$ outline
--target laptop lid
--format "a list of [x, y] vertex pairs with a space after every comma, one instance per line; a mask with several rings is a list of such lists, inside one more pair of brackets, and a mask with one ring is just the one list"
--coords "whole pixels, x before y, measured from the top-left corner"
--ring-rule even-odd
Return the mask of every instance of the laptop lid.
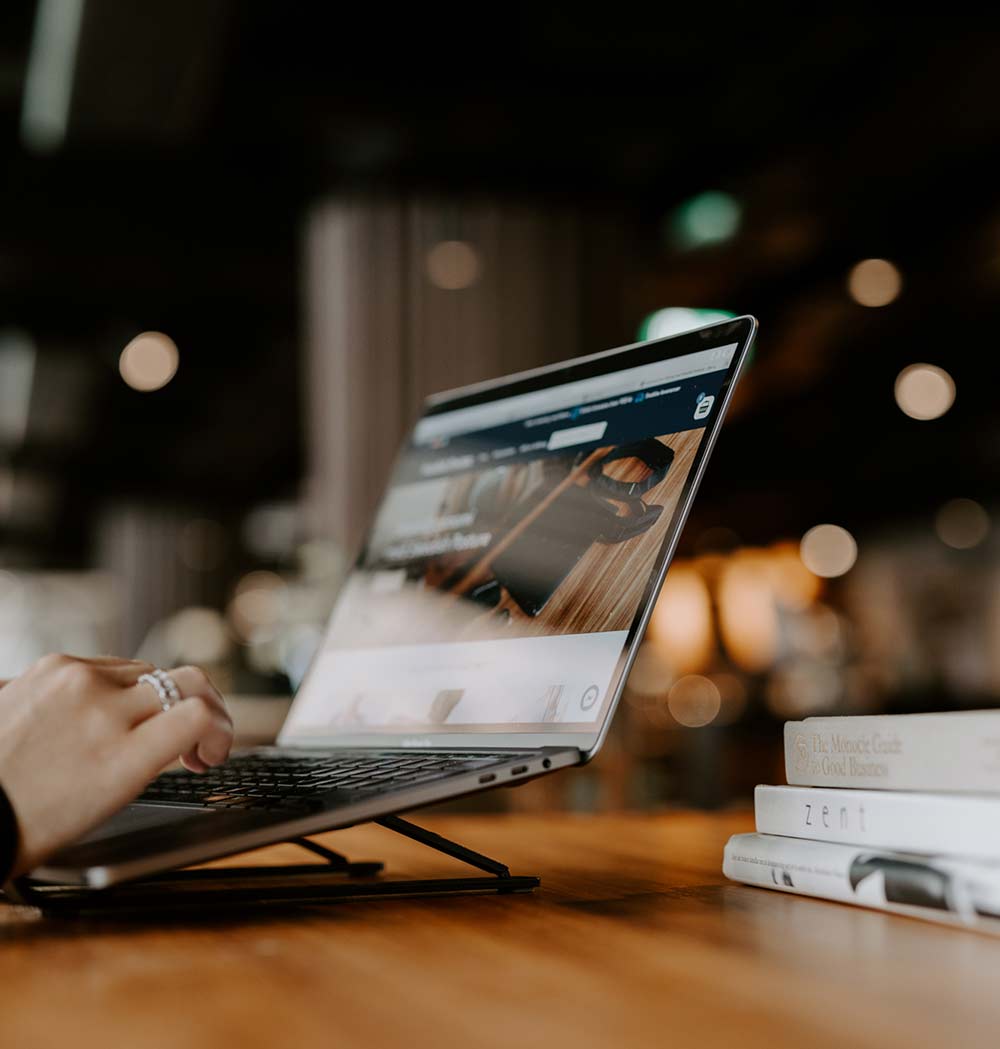
[[433, 397], [405, 441], [361, 553], [341, 592], [322, 642], [285, 722], [278, 743], [291, 746], [447, 748], [572, 746], [591, 756], [603, 740], [756, 329], [753, 317], [741, 317], [673, 337], [633, 345]]

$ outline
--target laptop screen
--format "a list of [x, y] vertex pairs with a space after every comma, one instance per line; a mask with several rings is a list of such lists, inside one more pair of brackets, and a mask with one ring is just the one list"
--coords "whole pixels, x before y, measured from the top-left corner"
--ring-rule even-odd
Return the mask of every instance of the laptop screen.
[[281, 740], [427, 737], [456, 733], [593, 733], [612, 700], [625, 653], [656, 589], [672, 537], [683, 521], [690, 482], [709, 428], [714, 425], [747, 329], [737, 322], [594, 357], [432, 402], [401, 451], [361, 555], [338, 600], [326, 636], [289, 714]]

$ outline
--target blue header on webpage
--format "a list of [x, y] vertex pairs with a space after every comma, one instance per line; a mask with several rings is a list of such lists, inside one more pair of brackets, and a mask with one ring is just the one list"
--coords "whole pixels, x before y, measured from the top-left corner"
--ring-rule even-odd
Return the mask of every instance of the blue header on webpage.
[[652, 436], [665, 435], [705, 427], [727, 373], [721, 370], [548, 412], [506, 424], [450, 437], [442, 437], [420, 445], [412, 444], [398, 465], [395, 482], [427, 480], [506, 462], [539, 458], [547, 455], [585, 453], [599, 447], [620, 445]]

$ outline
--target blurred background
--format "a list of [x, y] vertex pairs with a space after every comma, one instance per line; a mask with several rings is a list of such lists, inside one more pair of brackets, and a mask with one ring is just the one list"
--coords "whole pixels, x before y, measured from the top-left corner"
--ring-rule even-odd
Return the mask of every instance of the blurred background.
[[999, 26], [975, 17], [832, 13], [797, 20], [768, 18], [757, 4], [701, 9], [622, 4], [592, 14], [555, 3], [406, 11], [240, 0], [6, 0], [0, 19], [0, 677], [10, 677], [46, 651], [138, 654], [160, 664], [203, 663], [234, 700], [243, 739], [266, 739], [310, 657], [402, 435], [428, 392], [699, 325], [721, 314], [754, 312], [762, 324], [754, 359], [732, 408], [604, 753], [586, 770], [482, 798], [485, 807], [621, 808], [674, 802], [711, 807], [748, 800], [754, 782], [782, 782], [781, 723], [810, 714], [949, 709], [1000, 705], [1000, 418], [995, 408], [994, 324], [1000, 321]]

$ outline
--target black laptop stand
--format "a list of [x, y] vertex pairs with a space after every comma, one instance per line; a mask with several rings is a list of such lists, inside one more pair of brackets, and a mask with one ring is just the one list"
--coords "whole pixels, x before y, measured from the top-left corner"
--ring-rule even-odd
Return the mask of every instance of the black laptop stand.
[[512, 875], [506, 865], [394, 815], [373, 820], [377, 824], [481, 870], [488, 875], [416, 880], [378, 879], [384, 865], [377, 861], [355, 862], [307, 838], [296, 838], [289, 841], [325, 859], [321, 864], [212, 868], [173, 871], [103, 889], [51, 884], [21, 878], [5, 891], [12, 901], [40, 908], [45, 913], [69, 915], [131, 915], [158, 912], [199, 912], [311, 905], [369, 898], [529, 893], [541, 883], [538, 877]]

